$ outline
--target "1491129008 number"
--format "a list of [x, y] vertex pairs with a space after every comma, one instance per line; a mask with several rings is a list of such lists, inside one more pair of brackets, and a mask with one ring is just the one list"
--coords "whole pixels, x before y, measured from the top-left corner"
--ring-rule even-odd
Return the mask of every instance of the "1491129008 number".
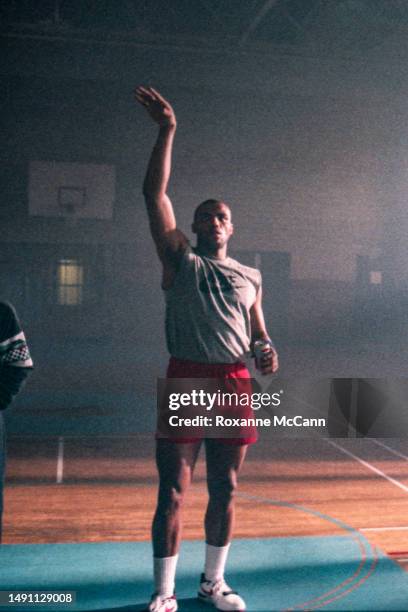
[[5, 604], [11, 606], [18, 604], [19, 605], [46, 604], [70, 604], [75, 602], [76, 598], [76, 594], [72, 592], [40, 591], [0, 591], [0, 604]]

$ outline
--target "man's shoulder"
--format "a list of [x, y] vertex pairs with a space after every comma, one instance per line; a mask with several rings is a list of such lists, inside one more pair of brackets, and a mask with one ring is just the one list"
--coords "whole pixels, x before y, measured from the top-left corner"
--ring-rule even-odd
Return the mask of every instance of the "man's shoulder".
[[201, 260], [203, 262], [210, 261], [212, 266], [215, 266], [219, 268], [221, 272], [225, 272], [229, 270], [238, 274], [244, 277], [257, 286], [261, 285], [261, 272], [257, 268], [245, 265], [229, 256], [222, 260], [205, 257], [198, 253], [195, 248], [189, 245], [184, 252], [185, 259], [191, 263], [193, 263], [197, 260]]
[[228, 264], [231, 268], [252, 279], [252, 278], [260, 280], [261, 276], [260, 270], [254, 267], [248, 266], [243, 264], [234, 258], [228, 257]]

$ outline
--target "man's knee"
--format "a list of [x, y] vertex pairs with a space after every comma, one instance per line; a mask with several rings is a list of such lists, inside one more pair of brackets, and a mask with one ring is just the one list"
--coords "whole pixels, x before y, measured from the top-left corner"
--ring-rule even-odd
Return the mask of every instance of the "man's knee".
[[237, 486], [237, 476], [235, 472], [231, 472], [223, 477], [216, 477], [218, 478], [210, 477], [208, 479], [208, 488], [210, 499], [214, 502], [222, 503], [223, 504], [227, 503], [233, 499]]
[[187, 485], [184, 483], [174, 482], [176, 483], [165, 483], [160, 485], [158, 504], [159, 509], [167, 513], [175, 513], [182, 507], [187, 489]]

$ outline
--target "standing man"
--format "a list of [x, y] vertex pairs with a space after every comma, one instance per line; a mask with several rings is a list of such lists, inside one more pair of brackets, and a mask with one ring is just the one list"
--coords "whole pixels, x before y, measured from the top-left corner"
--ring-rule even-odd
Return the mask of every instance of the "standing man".
[[1, 411], [6, 409], [20, 390], [33, 365], [24, 334], [13, 306], [7, 303], [0, 302], [0, 543], [1, 541], [4, 481], [6, 457], [6, 435], [3, 415]]
[[[257, 339], [269, 343], [259, 368], [264, 375], [278, 370], [277, 354], [266, 332], [261, 302], [261, 278], [258, 270], [244, 266], [227, 256], [227, 244], [233, 233], [230, 208], [225, 202], [212, 199], [204, 201], [195, 209], [192, 228], [197, 237], [197, 246], [192, 248], [184, 234], [178, 229], [172, 205], [167, 192], [171, 169], [172, 150], [177, 118], [171, 106], [154, 88], [137, 87], [136, 98], [159, 127], [158, 137], [151, 155], [143, 187], [152, 236], [163, 267], [162, 285], [166, 301], [166, 336], [170, 357], [167, 378], [189, 378], [246, 379], [251, 376], [242, 361]], [[243, 599], [227, 585], [224, 579], [224, 569], [232, 535], [234, 512], [233, 494], [236, 487], [238, 472], [243, 463], [248, 445], [256, 441], [256, 432], [249, 436], [232, 439], [205, 439], [209, 501], [205, 517], [206, 551], [205, 565], [197, 596], [222, 611], [242, 611], [246, 609]], [[152, 528], [155, 592], [148, 607], [148, 612], [174, 612], [178, 609], [175, 593], [175, 577], [181, 533], [181, 507], [185, 493], [190, 483], [202, 441], [198, 438], [157, 438], [156, 454], [159, 480], [158, 501]]]

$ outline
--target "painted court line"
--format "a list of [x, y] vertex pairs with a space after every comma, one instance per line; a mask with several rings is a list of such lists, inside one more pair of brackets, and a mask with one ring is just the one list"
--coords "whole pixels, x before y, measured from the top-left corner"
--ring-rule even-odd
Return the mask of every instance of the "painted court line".
[[[287, 612], [297, 610], [314, 610], [325, 606], [345, 596], [363, 584], [371, 575], [374, 571], [378, 561], [378, 557], [376, 548], [371, 546], [370, 542], [359, 531], [337, 519], [324, 514], [318, 511], [295, 504], [287, 502], [275, 500], [265, 497], [238, 492], [237, 497], [248, 499], [259, 503], [263, 503], [279, 507], [284, 507], [306, 513], [330, 522], [342, 528], [349, 534], [360, 549], [360, 561], [354, 573], [329, 590], [309, 600], [296, 605], [284, 611]], [[368, 555], [372, 552], [372, 558]]]
[[408, 530], [408, 526], [392, 526], [388, 527], [383, 527], [363, 528], [359, 529], [359, 531], [364, 531], [362, 532], [370, 531], [374, 531], [378, 532], [385, 531], [397, 531]]
[[362, 459], [350, 451], [344, 448], [339, 444], [329, 439], [326, 439], [327, 442], [342, 452], [355, 460], [364, 466], [371, 471], [382, 477], [395, 486], [396, 486], [403, 490], [404, 492], [408, 493], [408, 486], [389, 476], [384, 472], [380, 470], [374, 466], [370, 463]]
[[57, 463], [56, 478], [56, 483], [58, 484], [62, 484], [63, 480], [64, 457], [64, 438], [62, 437], [58, 437]]
[[408, 555], [408, 551], [404, 551], [405, 550], [401, 551], [391, 551], [387, 553], [390, 556], [404, 555]]
[[373, 438], [372, 440], [373, 442], [389, 451], [391, 453], [402, 458], [407, 461], [408, 461], [408, 456], [407, 456], [384, 443], [378, 440]]

